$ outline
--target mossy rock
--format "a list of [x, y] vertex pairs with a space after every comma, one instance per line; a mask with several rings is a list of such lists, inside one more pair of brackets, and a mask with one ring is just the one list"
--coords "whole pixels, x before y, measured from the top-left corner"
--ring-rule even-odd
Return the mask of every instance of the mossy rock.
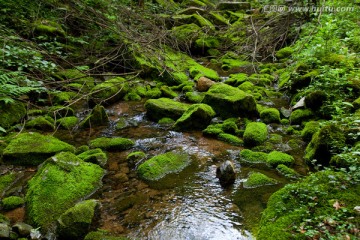
[[[52, 106], [47, 109], [47, 112], [49, 116], [58, 118], [74, 116], [75, 114], [75, 112], [73, 108], [61, 105], [54, 105], [56, 106]], [[44, 115], [42, 114], [37, 114], [40, 115]], [[28, 114], [29, 116], [29, 113]]]
[[57, 92], [51, 93], [51, 101], [52, 101], [54, 105], [61, 105], [70, 103], [73, 100], [77, 97], [77, 93], [69, 91], [65, 91], [61, 92]]
[[298, 109], [294, 111], [293, 111], [290, 116], [290, 120], [291, 124], [300, 124], [304, 121], [307, 121], [313, 118], [314, 118], [314, 116], [313, 112], [309, 109]]
[[120, 151], [129, 149], [134, 146], [135, 142], [131, 140], [126, 138], [117, 137], [111, 138], [105, 137], [102, 137], [91, 140], [89, 144], [90, 148], [98, 148], [106, 150], [116, 151]]
[[158, 123], [164, 125], [172, 125], [176, 122], [172, 119], [170, 118], [163, 118], [159, 120]]
[[194, 65], [189, 68], [190, 76], [195, 79], [193, 80], [197, 80], [201, 77], [205, 77], [210, 79], [214, 81], [220, 81], [220, 78], [217, 72], [216, 71], [209, 68], [203, 66], [199, 64], [195, 64], [197, 65]]
[[266, 124], [258, 122], [252, 122], [248, 124], [247, 125], [243, 136], [245, 145], [250, 146], [255, 146], [260, 145], [266, 141], [268, 137], [268, 132]]
[[223, 83], [225, 83], [232, 86], [237, 87], [248, 80], [248, 75], [245, 73], [239, 73], [235, 74], [230, 74], [228, 79]]
[[91, 163], [87, 163], [83, 161], [74, 154], [67, 152], [62, 152], [49, 159], [40, 167], [35, 175], [28, 183], [28, 188], [25, 200], [27, 206], [26, 211], [28, 218], [33, 225], [40, 227], [44, 230], [49, 230], [54, 226], [54, 222], [67, 210], [75, 205], [76, 202], [88, 196], [101, 186], [101, 180], [104, 174], [104, 170], [97, 165]]
[[240, 151], [240, 161], [243, 161], [249, 163], [266, 163], [267, 161], [267, 155], [269, 154], [262, 152], [257, 152], [247, 149], [245, 149]]
[[24, 204], [24, 199], [20, 197], [16, 196], [9, 196], [11, 197], [7, 197], [3, 199], [2, 198], [1, 204], [2, 202], [2, 208], [5, 210], [12, 210], [21, 206]]
[[305, 157], [304, 157], [308, 164], [310, 164], [312, 160], [317, 159], [317, 164], [321, 164], [328, 167], [331, 157], [334, 155], [341, 152], [346, 145], [346, 139], [342, 130], [335, 125], [331, 124], [321, 128], [320, 130], [313, 135], [312, 139], [306, 148], [305, 153]]
[[195, 41], [195, 47], [204, 50], [218, 48], [220, 45], [219, 39], [215, 37], [210, 37], [206, 36], [200, 38]]
[[299, 77], [293, 77], [290, 85], [290, 89], [292, 92], [296, 92], [300, 89], [302, 89], [310, 85], [311, 81], [312, 81], [320, 75], [320, 71], [316, 69], [315, 69]]
[[290, 155], [277, 151], [273, 151], [269, 153], [267, 159], [267, 163], [273, 167], [277, 167], [280, 164], [287, 165], [285, 166], [290, 166], [295, 162], [294, 158]]
[[221, 124], [221, 128], [224, 132], [232, 134], [237, 134], [239, 129], [238, 128], [238, 118], [228, 118]]
[[249, 81], [245, 81], [247, 82], [244, 82], [238, 86], [239, 89], [243, 91], [250, 91], [254, 90], [255, 87], [253, 83]]
[[210, 11], [208, 18], [217, 26], [228, 26], [230, 24], [228, 19], [226, 18], [222, 15], [221, 16], [221, 12], [216, 12], [212, 11], [211, 13]]
[[272, 144], [281, 144], [283, 139], [283, 137], [281, 135], [277, 134], [270, 134], [268, 142]]
[[222, 128], [222, 124], [212, 124], [207, 127], [207, 128], [203, 130], [203, 134], [209, 136], [217, 136], [222, 133], [224, 133]]
[[51, 37], [64, 37], [67, 35], [61, 26], [61, 25], [53, 21], [42, 19], [44, 20], [37, 21], [33, 23], [33, 33], [37, 36], [43, 35]]
[[201, 92], [188, 92], [185, 94], [186, 100], [187, 100], [192, 103], [201, 103], [203, 100], [205, 96], [205, 93]]
[[68, 239], [82, 239], [88, 232], [95, 216], [96, 211], [100, 204], [95, 200], [91, 199], [92, 200], [86, 200], [78, 203], [64, 212], [57, 221], [58, 222], [58, 226], [57, 230], [58, 234], [61, 238]]
[[28, 121], [26, 124], [26, 128], [41, 130], [48, 131], [53, 131], [55, 128], [54, 121], [55, 120], [48, 116], [40, 116]]
[[231, 2], [227, 1], [225, 2], [221, 2], [217, 4], [216, 9], [224, 11], [224, 10], [229, 11], [233, 11], [237, 12], [238, 11], [247, 10], [251, 8], [251, 6], [249, 2]]
[[276, 52], [276, 56], [278, 59], [282, 59], [290, 57], [293, 53], [294, 52], [293, 48], [289, 47], [284, 47], [286, 48], [283, 48], [279, 50]]
[[[296, 239], [306, 239], [305, 234], [300, 230], [309, 228], [314, 229], [314, 233], [317, 237], [326, 239], [330, 237], [338, 238], [338, 236], [347, 236], [356, 239], [356, 236], [349, 232], [347, 228], [339, 228], [336, 232], [328, 234], [328, 231], [323, 232], [320, 227], [323, 223], [324, 219], [327, 219], [333, 216], [337, 216], [337, 222], [347, 226], [358, 224], [358, 214], [353, 210], [355, 206], [358, 206], [358, 200], [360, 197], [360, 187], [358, 183], [347, 181], [348, 175], [341, 172], [336, 172], [329, 170], [317, 172], [307, 177], [296, 183], [290, 184], [279, 190], [272, 195], [267, 203], [267, 208], [263, 211], [256, 239], [260, 240], [275, 239], [279, 240]], [[333, 204], [337, 201], [341, 205], [340, 209], [336, 208]], [[346, 192], [339, 186], [339, 184], [346, 187]], [[343, 215], [341, 212], [347, 212]], [[316, 196], [316, 201], [313, 200]]]
[[60, 140], [50, 135], [42, 135], [38, 133], [22, 133], [12, 139], [8, 145], [4, 150], [3, 155], [4, 160], [9, 163], [13, 164], [30, 165], [37, 165], [41, 163], [48, 158], [60, 152], [75, 152], [75, 147]]
[[88, 162], [100, 165], [101, 166], [105, 166], [105, 163], [106, 165], [108, 159], [106, 153], [104, 153], [100, 148], [97, 148], [93, 149], [86, 151], [83, 152], [76, 156], [86, 162]]
[[144, 152], [140, 151], [135, 151], [137, 152], [133, 152], [129, 154], [128, 154], [126, 159], [129, 164], [129, 165], [133, 166], [137, 166], [138, 163], [142, 160], [146, 158], [146, 154]]
[[191, 43], [195, 41], [199, 37], [203, 35], [202, 29], [197, 25], [194, 23], [190, 23], [192, 24], [187, 24], [179, 26], [176, 26], [171, 29], [171, 33], [175, 36], [178, 41], [183, 44], [191, 42], [189, 43]]
[[85, 240], [129, 240], [128, 238], [120, 236], [114, 236], [110, 233], [104, 230], [99, 230], [95, 232], [89, 232], [84, 239]]
[[170, 174], [179, 172], [189, 165], [190, 165], [191, 161], [190, 157], [186, 153], [173, 151], [162, 154], [158, 155], [146, 161], [140, 165], [137, 170], [139, 176], [143, 179], [149, 181], [155, 181], [160, 179]]
[[316, 90], [308, 94], [305, 99], [305, 107], [315, 111], [319, 109], [325, 102], [328, 98], [328, 96], [325, 91], [320, 90]]
[[211, 22], [207, 19], [199, 14], [193, 14], [192, 17], [195, 21], [193, 22], [195, 23], [199, 26], [206, 29], [211, 30], [215, 30], [215, 27], [212, 22]]
[[124, 100], [127, 101], [140, 101], [142, 99], [141, 96], [136, 93], [136, 91], [131, 90], [131, 91], [127, 93], [124, 97]]
[[176, 129], [188, 130], [193, 129], [203, 129], [209, 124], [211, 120], [216, 114], [214, 110], [208, 105], [204, 104], [194, 104], [189, 107], [184, 113], [176, 122], [173, 127]]
[[253, 75], [249, 76], [247, 80], [253, 83], [254, 85], [266, 87], [266, 86], [270, 86], [274, 80], [274, 77], [272, 75], [266, 74], [251, 74]]
[[222, 133], [218, 134], [218, 139], [225, 142], [229, 143], [236, 146], [242, 146], [244, 143], [242, 139], [238, 137], [231, 134], [225, 133]]
[[81, 121], [79, 125], [83, 128], [87, 128], [91, 127], [98, 126], [106, 125], [109, 121], [109, 119], [105, 109], [102, 105], [96, 105], [92, 110], [90, 114], [83, 120]]
[[166, 98], [161, 98], [159, 99], [151, 99], [146, 101], [145, 106], [145, 107], [147, 111], [147, 115], [152, 119], [156, 121], [157, 121], [165, 117], [168, 117], [173, 119], [177, 119], [181, 117], [189, 107], [189, 105], [182, 103]]
[[0, 198], [3, 194], [5, 190], [6, 191], [16, 180], [18, 176], [18, 174], [14, 173], [10, 173], [5, 175], [0, 176]]
[[206, 93], [204, 98], [203, 103], [210, 105], [215, 111], [219, 115], [226, 118], [230, 117], [247, 116], [254, 116], [258, 115], [256, 106], [256, 102], [253, 96], [244, 92], [237, 88], [228, 85], [223, 83], [218, 83], [211, 86], [209, 90]]
[[266, 185], [272, 185], [277, 184], [277, 181], [261, 173], [257, 172], [251, 172], [248, 177], [247, 181], [243, 183], [244, 188], [254, 188]]
[[79, 120], [78, 118], [74, 116], [69, 116], [71, 117], [66, 117], [58, 119], [56, 122], [57, 125], [61, 128], [65, 129], [70, 130], [74, 129], [77, 124], [78, 124]]
[[349, 152], [351, 153], [346, 153], [338, 154], [334, 156], [331, 157], [330, 164], [332, 166], [334, 166], [338, 168], [346, 168], [348, 169], [353, 166], [359, 166], [360, 162], [360, 156], [354, 152]]
[[21, 120], [25, 117], [26, 113], [26, 109], [24, 104], [20, 102], [16, 101], [12, 103], [6, 104], [1, 101], [0, 104], [0, 127], [6, 129], [10, 128], [13, 124], [21, 122]]
[[260, 117], [263, 122], [268, 124], [269, 123], [279, 123], [280, 121], [280, 113], [278, 109], [274, 108], [267, 108], [269, 109], [264, 109], [264, 110], [260, 112]]
[[177, 93], [170, 89], [170, 87], [166, 86], [161, 86], [160, 91], [162, 92], [162, 96], [166, 97], [167, 98], [174, 98], [178, 97], [178, 93]]
[[284, 176], [288, 178], [295, 179], [300, 177], [300, 176], [294, 169], [290, 168], [287, 166], [283, 164], [279, 164], [276, 168], [277, 171]]
[[128, 93], [130, 89], [129, 85], [126, 81], [126, 79], [120, 77], [116, 77], [116, 78], [111, 79], [97, 85], [91, 89], [91, 100], [98, 104], [103, 102], [108, 103], [112, 103], [117, 101], [121, 99]]
[[145, 97], [150, 98], [160, 98], [162, 95], [162, 93], [160, 89], [156, 87], [152, 88], [147, 89], [145, 96]]
[[311, 140], [313, 135], [320, 129], [320, 125], [319, 122], [315, 121], [310, 121], [306, 123], [305, 126], [301, 132], [301, 136], [304, 141], [309, 141]]
[[239, 59], [227, 58], [222, 58], [221, 60], [222, 64], [221, 69], [224, 71], [229, 71], [233, 69], [244, 67], [249, 66], [247, 65], [251, 64], [250, 62]]

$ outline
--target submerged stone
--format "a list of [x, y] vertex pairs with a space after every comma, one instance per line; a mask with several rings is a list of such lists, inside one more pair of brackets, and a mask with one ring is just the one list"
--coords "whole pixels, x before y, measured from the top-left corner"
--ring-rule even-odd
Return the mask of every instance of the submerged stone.
[[252, 116], [258, 115], [256, 106], [256, 102], [253, 96], [244, 92], [241, 90], [223, 83], [218, 83], [213, 85], [212, 85], [208, 91], [205, 95], [203, 102], [209, 105], [214, 109], [216, 113], [223, 117]]
[[218, 167], [217, 168], [216, 173], [216, 177], [219, 178], [220, 183], [222, 187], [227, 187], [231, 185], [235, 182], [236, 174], [235, 167], [234, 165], [231, 161], [227, 160], [227, 161], [223, 163]]
[[266, 124], [259, 122], [252, 122], [248, 124], [247, 125], [243, 136], [245, 145], [251, 146], [255, 146], [260, 145], [266, 141], [268, 137], [268, 132]]
[[216, 114], [212, 108], [208, 105], [204, 104], [194, 104], [189, 107], [184, 113], [176, 122], [174, 126], [175, 129], [187, 129], [185, 130], [194, 129], [204, 129], [209, 124], [211, 120], [215, 115]]
[[37, 165], [41, 163], [50, 157], [60, 152], [75, 152], [75, 148], [71, 145], [61, 141], [53, 136], [47, 135], [42, 135], [38, 133], [22, 133], [12, 140], [4, 150], [3, 155], [4, 160], [12, 164], [33, 165]]
[[64, 213], [60, 217], [58, 220], [58, 232], [59, 236], [65, 239], [73, 239], [75, 240], [83, 238], [89, 230], [94, 218], [96, 212], [96, 208], [100, 205], [96, 200], [90, 199], [92, 200], [86, 200], [81, 202], [70, 208]]
[[192, 162], [188, 154], [181, 152], [171, 151], [173, 152], [169, 152], [155, 156], [140, 165], [137, 170], [139, 176], [143, 179], [149, 181], [153, 181], [158, 180], [170, 174], [179, 172], [189, 165]]
[[182, 116], [189, 107], [189, 105], [184, 103], [182, 103], [166, 98], [162, 98], [158, 99], [151, 99], [147, 101], [146, 100], [145, 107], [147, 111], [147, 115], [152, 119], [156, 121], [157, 121], [165, 117], [168, 117], [173, 119], [177, 119]]
[[97, 165], [91, 163], [87, 163], [83, 161], [74, 154], [67, 152], [62, 152], [50, 158], [41, 166], [36, 174], [28, 183], [28, 190], [25, 198], [26, 206], [26, 212], [29, 219], [34, 225], [42, 228], [42, 230], [49, 230], [53, 227], [56, 220], [68, 209], [74, 206], [76, 202], [87, 197], [101, 186], [101, 180], [104, 174], [104, 170]]

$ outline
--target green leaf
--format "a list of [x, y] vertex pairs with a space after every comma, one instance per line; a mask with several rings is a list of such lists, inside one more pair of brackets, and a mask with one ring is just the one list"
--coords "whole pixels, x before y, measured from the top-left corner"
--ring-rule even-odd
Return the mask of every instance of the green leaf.
[[0, 126], [0, 132], [6, 133], [6, 130]]

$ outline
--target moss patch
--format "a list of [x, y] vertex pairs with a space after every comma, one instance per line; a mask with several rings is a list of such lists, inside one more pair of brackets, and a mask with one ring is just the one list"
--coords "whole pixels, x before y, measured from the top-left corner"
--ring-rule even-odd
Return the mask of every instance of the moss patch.
[[225, 142], [229, 143], [233, 145], [240, 146], [242, 146], [244, 142], [243, 141], [242, 139], [238, 137], [231, 134], [225, 133], [221, 133], [218, 135], [218, 139]]
[[125, 79], [120, 77], [116, 77], [116, 78], [111, 79], [99, 84], [92, 88], [91, 93], [91, 99], [97, 103], [105, 102], [110, 103], [117, 101], [123, 98], [130, 89], [128, 84]]
[[65, 117], [57, 120], [56, 123], [56, 124], [60, 126], [60, 128], [66, 129], [68, 130], [72, 130], [77, 124], [79, 120], [77, 117], [73, 116], [69, 117]]
[[261, 144], [265, 142], [268, 137], [268, 132], [266, 124], [258, 122], [254, 122], [247, 124], [244, 134], [244, 143], [249, 146], [256, 146]]
[[158, 180], [169, 174], [178, 172], [182, 170], [189, 165], [191, 161], [189, 156], [185, 153], [173, 152], [166, 152], [168, 153], [158, 155], [148, 160], [140, 165], [137, 170], [138, 174], [142, 179], [150, 181]]
[[216, 114], [214, 110], [208, 105], [204, 104], [194, 104], [189, 107], [184, 113], [176, 122], [174, 126], [175, 129], [188, 129], [186, 130], [193, 129], [203, 129], [209, 124], [211, 120], [215, 115]]
[[84, 162], [73, 154], [64, 152], [56, 155], [45, 162], [28, 184], [28, 190], [25, 198], [27, 215], [34, 226], [40, 226], [43, 230], [48, 229], [51, 227], [55, 220], [59, 218], [61, 214], [74, 205], [78, 200], [86, 197], [97, 189], [101, 184], [101, 179], [104, 174], [104, 170], [97, 165]]
[[24, 199], [20, 197], [16, 196], [9, 196], [11, 197], [4, 198], [2, 201], [2, 206], [4, 210], [11, 210], [21, 206], [24, 204]]
[[72, 146], [52, 136], [48, 135], [42, 135], [38, 133], [22, 133], [15, 138], [11, 140], [7, 147], [5, 148], [3, 154], [5, 162], [6, 161], [13, 164], [32, 165], [37, 165], [41, 163], [49, 157], [63, 151], [75, 152], [75, 148]]
[[277, 181], [261, 173], [255, 172], [251, 172], [248, 177], [247, 181], [243, 183], [244, 188], [254, 188], [266, 185], [272, 185], [277, 183]]
[[251, 150], [247, 149], [245, 149], [240, 151], [240, 161], [242, 161], [250, 163], [265, 163], [267, 162], [267, 158], [268, 154], [263, 152], [255, 152]]
[[278, 109], [274, 108], [267, 108], [269, 109], [264, 109], [264, 110], [260, 112], [260, 116], [261, 120], [265, 123], [279, 123], [280, 121], [280, 113]]
[[301, 132], [301, 136], [304, 141], [309, 141], [311, 140], [313, 135], [320, 129], [320, 126], [319, 122], [313, 121], [311, 121], [306, 123], [304, 128]]
[[294, 162], [295, 161], [293, 157], [285, 153], [284, 153], [277, 151], [273, 151], [268, 154], [267, 163], [274, 167], [276, 167], [280, 164], [282, 164], [288, 166], [292, 165]]
[[291, 124], [300, 124], [304, 121], [310, 120], [310, 119], [314, 117], [314, 115], [312, 111], [308, 109], [298, 109], [294, 111], [293, 111], [290, 116], [290, 120]]
[[78, 157], [84, 161], [100, 165], [100, 166], [104, 166], [107, 162], [107, 156], [100, 148], [96, 148], [84, 152], [76, 156]]
[[89, 128], [87, 127], [106, 125], [109, 121], [109, 119], [105, 109], [102, 105], [96, 105], [89, 115], [82, 121], [79, 123], [80, 127], [85, 128]]
[[5, 104], [2, 102], [0, 102], [0, 125], [1, 127], [6, 129], [12, 126], [12, 125], [21, 121], [24, 116], [25, 118], [26, 112], [25, 106], [23, 103], [15, 101], [14, 103], [9, 104]]
[[129, 149], [130, 148], [135, 144], [132, 140], [125, 138], [116, 137], [112, 138], [102, 137], [92, 140], [91, 140], [89, 144], [90, 148], [98, 148], [108, 150], [112, 150], [116, 151], [116, 150], [120, 151]]
[[300, 176], [294, 169], [290, 168], [287, 166], [283, 164], [279, 164], [276, 168], [277, 171], [283, 175], [288, 178], [298, 178]]
[[183, 115], [187, 109], [188, 109], [189, 105], [182, 103], [166, 98], [162, 98], [158, 99], [151, 99], [147, 101], [146, 100], [145, 107], [147, 111], [147, 115], [152, 119], [156, 121], [157, 121], [165, 117], [168, 117], [173, 119], [177, 119]]

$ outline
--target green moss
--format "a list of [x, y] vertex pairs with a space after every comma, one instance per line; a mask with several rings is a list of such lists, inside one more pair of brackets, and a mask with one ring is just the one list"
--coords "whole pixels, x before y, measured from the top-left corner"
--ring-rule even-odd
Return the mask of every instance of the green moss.
[[189, 106], [186, 104], [182, 103], [166, 98], [162, 98], [158, 99], [151, 99], [147, 101], [146, 100], [145, 107], [147, 111], [147, 115], [152, 119], [157, 121], [165, 117], [168, 117], [173, 119], [177, 119], [183, 115], [188, 108]]
[[360, 97], [358, 98], [352, 102], [352, 106], [353, 105], [355, 110], [360, 109]]
[[216, 25], [225, 25], [225, 26], [230, 24], [228, 19], [227, 19], [223, 16], [222, 16], [220, 12], [213, 12], [213, 11], [208, 14], [210, 14], [209, 17], [212, 22]]
[[[54, 106], [50, 106], [52, 107], [48, 108], [48, 115], [53, 117], [56, 116], [57, 118], [73, 116], [75, 115], [75, 111], [72, 108], [61, 105], [56, 105]], [[37, 114], [40, 115], [44, 115], [42, 114]]]
[[277, 167], [280, 163], [281, 164], [288, 166], [292, 165], [295, 161], [293, 157], [292, 156], [285, 153], [284, 153], [277, 151], [273, 151], [268, 154], [267, 163], [273, 167]]
[[290, 120], [291, 124], [300, 124], [304, 121], [310, 120], [310, 119], [314, 117], [314, 115], [312, 111], [308, 109], [298, 109], [294, 111], [293, 111], [290, 116]]
[[1, 101], [0, 102], [0, 127], [6, 129], [10, 128], [13, 124], [20, 122], [25, 117], [26, 113], [26, 109], [24, 104], [20, 102], [16, 101], [13, 103], [6, 104]]
[[245, 81], [247, 82], [243, 82], [240, 86], [237, 87], [241, 90], [246, 91], [250, 91], [254, 90], [255, 87], [254, 84], [248, 81]]
[[250, 62], [239, 59], [226, 58], [222, 58], [221, 60], [222, 64], [221, 68], [223, 69], [221, 70], [227, 71], [231, 70], [231, 69], [243, 67], [248, 65], [251, 64]]
[[266, 74], [252, 74], [252, 75], [248, 77], [248, 81], [249, 81], [258, 86], [270, 86], [274, 80], [274, 77], [272, 75]]
[[192, 16], [195, 20], [198, 26], [203, 27], [211, 30], [215, 30], [215, 26], [207, 19], [199, 14], [193, 14]]
[[268, 132], [266, 124], [258, 122], [252, 122], [248, 124], [247, 125], [244, 134], [244, 143], [248, 146], [254, 146], [259, 145], [263, 143], [267, 140], [268, 136]]
[[290, 168], [287, 166], [283, 164], [279, 164], [276, 168], [277, 171], [283, 175], [288, 178], [298, 178], [299, 176], [299, 175], [294, 169]]
[[127, 240], [129, 239], [125, 237], [121, 237], [113, 236], [109, 233], [103, 230], [99, 230], [95, 232], [91, 232], [87, 234], [84, 240]]
[[142, 179], [150, 181], [158, 180], [164, 177], [169, 174], [178, 172], [182, 170], [189, 165], [191, 161], [189, 156], [185, 153], [171, 152], [166, 152], [168, 153], [158, 155], [148, 160], [140, 165], [137, 170], [138, 174]]
[[301, 148], [304, 144], [304, 142], [302, 140], [294, 138], [295, 139], [290, 139], [287, 143], [291, 149], [295, 150], [297, 149], [301, 149]]
[[323, 105], [328, 98], [327, 93], [321, 90], [316, 90], [318, 91], [313, 91], [306, 96], [305, 100], [305, 104], [307, 108], [311, 109], [316, 111], [317, 110]]
[[168, 125], [172, 125], [176, 122], [172, 119], [170, 118], [166, 118], [166, 117], [161, 119], [157, 122], [160, 124]]
[[124, 78], [118, 77], [111, 79], [99, 84], [92, 88], [91, 93], [91, 99], [97, 103], [105, 102], [110, 103], [115, 102], [121, 99], [127, 94], [130, 89], [129, 85]]
[[89, 127], [105, 125], [109, 122], [109, 119], [105, 109], [102, 105], [96, 105], [92, 110], [91, 112], [84, 120], [79, 123], [80, 127], [85, 128], [89, 128]]
[[89, 146], [85, 145], [81, 145], [83, 146], [78, 147], [75, 152], [76, 155], [77, 153], [77, 155], [87, 151], [89, 150]]
[[162, 91], [162, 96], [169, 98], [175, 98], [179, 95], [177, 93], [172, 90], [167, 86], [162, 86], [160, 89], [161, 93]]
[[176, 38], [180, 43], [190, 43], [196, 39], [203, 34], [203, 33], [200, 27], [197, 25], [193, 23], [189, 24], [187, 24], [179, 26], [173, 27], [171, 30], [171, 32]]
[[51, 94], [53, 104], [59, 105], [66, 104], [70, 102], [77, 97], [77, 93], [73, 92], [67, 92], [63, 91], [65, 92], [56, 92]]
[[86, 234], [89, 230], [95, 215], [96, 209], [100, 204], [95, 200], [86, 200], [76, 204], [74, 207], [69, 208], [66, 212], [62, 214], [58, 220], [58, 228], [57, 230], [60, 237], [68, 239], [82, 239]]
[[62, 28], [61, 25], [55, 22], [43, 19], [43, 20], [33, 23], [34, 31], [35, 34], [38, 35], [44, 35], [54, 37], [58, 36], [59, 37], [65, 37], [65, 32]]
[[218, 139], [225, 142], [229, 143], [233, 145], [240, 146], [242, 146], [244, 142], [243, 141], [243, 140], [238, 137], [231, 134], [225, 133], [221, 133], [218, 135]]
[[284, 48], [283, 48], [277, 51], [276, 53], [276, 57], [280, 59], [282, 59], [290, 57], [293, 53], [293, 49], [290, 47], [286, 47]]
[[190, 129], [203, 129], [209, 124], [211, 120], [216, 114], [214, 110], [208, 105], [204, 104], [194, 104], [189, 107], [184, 113], [176, 122], [174, 126], [175, 129], [189, 130]]
[[252, 95], [250, 95], [238, 89], [223, 83], [218, 83], [212, 85], [205, 95], [203, 102], [211, 106], [215, 111], [219, 115], [226, 118], [230, 117], [245, 116], [252, 116], [257, 115], [256, 102]]
[[124, 100], [127, 101], [140, 101], [142, 99], [141, 96], [136, 93], [136, 91], [132, 91], [128, 92], [124, 97]]
[[52, 136], [48, 135], [42, 135], [38, 133], [20, 133], [16, 138], [12, 139], [8, 145], [4, 150], [3, 154], [4, 160], [8, 162], [13, 164], [32, 165], [37, 165], [41, 163], [49, 157], [54, 155], [59, 152], [65, 151], [74, 152], [75, 148], [67, 143], [63, 142]]
[[224, 133], [222, 129], [222, 124], [212, 124], [207, 127], [207, 128], [203, 130], [203, 134], [205, 135], [212, 136], [217, 136], [222, 133]]
[[282, 125], [287, 125], [291, 122], [287, 119], [281, 119], [280, 122]]
[[133, 152], [127, 155], [126, 159], [128, 163], [132, 166], [136, 166], [140, 161], [146, 158], [146, 154], [145, 153], [140, 151], [135, 151], [137, 152]]
[[13, 173], [11, 173], [6, 175], [0, 176], [0, 196], [2, 196], [3, 192], [7, 190], [7, 188], [11, 186], [14, 181], [16, 180], [17, 176], [17, 174]]
[[269, 154], [262, 152], [255, 152], [248, 149], [245, 149], [240, 151], [240, 160], [245, 162], [252, 163], [266, 163], [267, 161], [267, 155]]
[[280, 90], [281, 89], [288, 85], [289, 81], [291, 77], [291, 73], [284, 71], [286, 72], [283, 72], [280, 74], [278, 84], [279, 82], [278, 86]]
[[342, 130], [338, 127], [332, 124], [320, 128], [320, 130], [313, 135], [312, 139], [306, 148], [305, 153], [305, 157], [304, 157], [308, 164], [310, 164], [312, 160], [317, 159], [317, 164], [321, 164], [326, 166], [330, 163], [331, 156], [341, 152], [346, 145], [345, 143], [346, 139]]
[[314, 121], [310, 121], [306, 123], [305, 126], [301, 132], [301, 136], [304, 141], [309, 141], [311, 140], [313, 135], [320, 129], [320, 125], [319, 122]]
[[248, 77], [248, 75], [244, 73], [239, 73], [235, 74], [230, 74], [228, 79], [225, 82], [225, 83], [236, 87], [247, 81]]
[[201, 103], [203, 100], [205, 96], [205, 93], [201, 92], [187, 92], [185, 95], [186, 99], [190, 102], [195, 103]]
[[32, 179], [28, 183], [28, 190], [25, 198], [27, 215], [31, 223], [42, 228], [42, 230], [49, 229], [58, 218], [68, 209], [74, 206], [77, 201], [86, 197], [97, 189], [101, 184], [101, 180], [104, 174], [104, 170], [97, 165], [84, 162], [73, 154], [68, 152], [62, 152], [47, 160], [40, 168]]
[[150, 98], [160, 98], [162, 94], [161, 90], [159, 88], [155, 87], [156, 88], [152, 88], [148, 89], [145, 95], [145, 97]]
[[221, 125], [221, 127], [224, 132], [234, 134], [238, 132], [238, 128], [237, 124], [238, 120], [237, 118], [229, 118], [225, 120]]
[[270, 178], [267, 176], [261, 173], [257, 172], [251, 172], [248, 177], [247, 181], [243, 183], [244, 188], [254, 188], [266, 185], [272, 185], [277, 183], [278, 182], [274, 179]]
[[69, 117], [67, 117], [61, 118], [56, 121], [56, 124], [60, 126], [60, 127], [68, 130], [72, 130], [77, 124], [79, 120], [78, 119], [77, 117], [73, 116]]
[[196, 80], [197, 80], [201, 77], [206, 77], [212, 80], [216, 81], [220, 81], [220, 78], [217, 72], [216, 71], [209, 68], [203, 66], [199, 64], [195, 65], [193, 65], [193, 66], [189, 68], [190, 76]]
[[4, 210], [11, 210], [19, 207], [23, 205], [24, 203], [24, 199], [20, 197], [16, 196], [12, 196], [2, 199], [2, 206]]
[[268, 139], [269, 143], [276, 144], [281, 144], [282, 142], [282, 136], [278, 134], [270, 134], [269, 141]]
[[220, 42], [219, 42], [218, 38], [214, 37], [204, 36], [195, 41], [195, 47], [202, 49], [206, 49], [217, 48], [220, 46]]
[[48, 116], [42, 116], [35, 118], [27, 122], [26, 125], [27, 128], [35, 129], [39, 130], [52, 131], [55, 129], [54, 121], [55, 120]]
[[338, 154], [334, 156], [332, 156], [330, 161], [330, 165], [334, 166], [338, 168], [349, 168], [352, 166], [359, 166], [360, 162], [360, 156], [354, 152], [349, 152], [351, 153], [346, 153]]
[[[267, 204], [267, 209], [263, 212], [258, 233], [256, 237], [260, 240], [273, 239], [285, 240], [288, 239], [306, 239], [303, 229], [308, 230], [307, 233], [324, 239], [341, 239], [347, 235], [352, 238], [353, 233], [348, 232], [349, 228], [343, 226], [353, 226], [358, 224], [358, 216], [353, 209], [358, 205], [358, 200], [360, 197], [360, 185], [356, 182], [352, 182], [345, 179], [349, 178], [344, 173], [328, 170], [315, 173], [296, 183], [287, 185], [272, 195]], [[337, 218], [335, 225], [327, 225], [335, 231], [328, 231], [329, 228], [322, 228], [325, 220]], [[340, 209], [333, 206], [337, 200], [341, 205]], [[346, 192], [342, 189], [346, 187]]]
[[269, 109], [264, 109], [264, 110], [260, 112], [260, 116], [261, 120], [265, 123], [279, 123], [280, 121], [280, 113], [278, 109], [274, 108], [267, 108]]
[[126, 150], [130, 148], [135, 144], [134, 141], [130, 140], [130, 139], [118, 137], [110, 138], [105, 137], [101, 137], [93, 140], [91, 140], [89, 144], [90, 148], [99, 148], [107, 150], [120, 150], [118, 151]]
[[100, 165], [100, 166], [104, 166], [107, 162], [107, 155], [99, 148], [95, 148], [97, 149], [93, 149], [86, 151], [85, 151], [78, 155], [76, 156], [86, 162], [88, 162]]

